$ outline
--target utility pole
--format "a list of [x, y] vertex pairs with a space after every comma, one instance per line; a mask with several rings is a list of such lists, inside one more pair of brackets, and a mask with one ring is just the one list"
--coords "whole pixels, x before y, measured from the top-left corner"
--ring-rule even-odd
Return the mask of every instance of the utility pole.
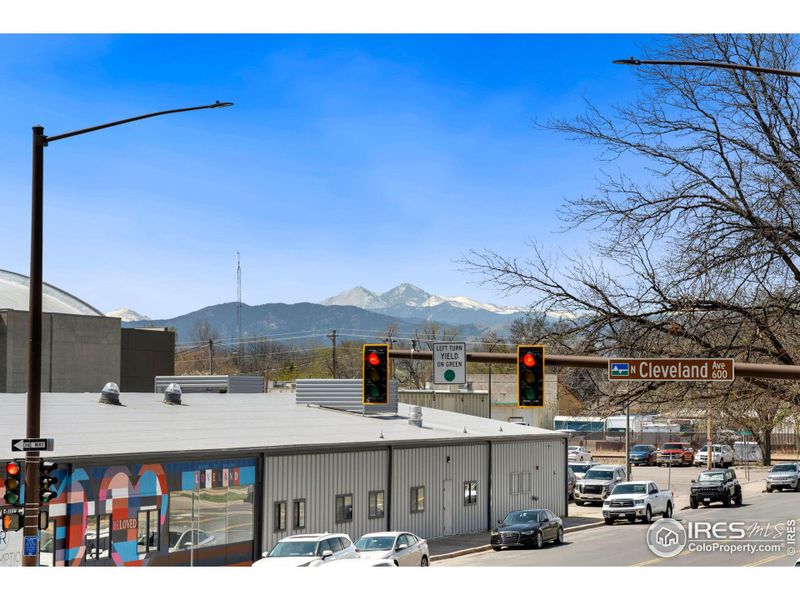
[[208, 363], [209, 375], [213, 375], [213, 339], [209, 338], [208, 341]]
[[492, 417], [492, 364], [490, 363], [488, 367], [488, 403], [489, 401], [488, 410], [488, 418], [491, 419]]
[[627, 481], [631, 481], [631, 472], [630, 449], [630, 402], [627, 403], [626, 410], [626, 422], [625, 445], [626, 465], [626, 469]]
[[242, 338], [241, 323], [241, 277], [240, 254], [237, 250], [237, 367], [241, 373]]
[[330, 335], [329, 333], [327, 336], [332, 342], [332, 347], [333, 349], [332, 354], [333, 370], [333, 378], [338, 379], [337, 361], [336, 352], [336, 340], [337, 336], [335, 328]]
[[711, 407], [710, 398], [708, 395], [707, 398], [706, 406], [707, 418], [707, 469], [711, 470], [713, 466], [712, 457], [712, 451], [713, 447], [712, 442], [712, 426]]

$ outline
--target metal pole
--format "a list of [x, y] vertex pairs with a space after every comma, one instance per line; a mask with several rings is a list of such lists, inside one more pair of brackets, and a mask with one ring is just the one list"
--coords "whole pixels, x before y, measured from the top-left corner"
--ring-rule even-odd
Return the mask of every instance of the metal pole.
[[491, 419], [492, 417], [492, 365], [490, 362], [488, 369], [488, 411], [488, 418]]
[[713, 465], [712, 460], [712, 451], [713, 447], [712, 442], [712, 433], [711, 412], [710, 397], [707, 397], [707, 406], [706, 404], [707, 417], [707, 469], [711, 470]]
[[631, 472], [630, 449], [630, 401], [626, 407], [626, 426], [625, 443], [626, 465], [626, 469], [627, 481], [631, 481]]
[[209, 375], [213, 375], [213, 339], [209, 338], [208, 343], [208, 363]]
[[[31, 258], [29, 288], [29, 335], [27, 383], [26, 438], [38, 438], [40, 434], [41, 396], [42, 303], [43, 269], [43, 150], [46, 144], [43, 126], [33, 126], [32, 202], [31, 235]], [[39, 451], [27, 451], [25, 462], [24, 524], [23, 531], [24, 537], [37, 537], [37, 548], [35, 556], [22, 556], [22, 566], [38, 566], [39, 465]]]

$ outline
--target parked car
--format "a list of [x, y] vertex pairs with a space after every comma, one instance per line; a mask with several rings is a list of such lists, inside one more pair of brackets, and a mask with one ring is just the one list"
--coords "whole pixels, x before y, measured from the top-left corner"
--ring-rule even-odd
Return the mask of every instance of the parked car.
[[428, 567], [430, 554], [426, 540], [408, 532], [388, 531], [366, 534], [360, 537], [354, 544], [361, 559], [385, 559], [393, 561], [397, 566], [417, 566]]
[[588, 461], [583, 463], [574, 463], [572, 462], [568, 463], [568, 466], [572, 471], [575, 476], [577, 481], [581, 480], [584, 476], [587, 471], [591, 468], [598, 464], [592, 461]]
[[692, 480], [690, 491], [690, 505], [692, 509], [698, 508], [699, 502], [708, 507], [711, 502], [721, 501], [727, 507], [733, 502], [737, 505], [742, 505], [742, 491], [734, 470], [730, 468], [720, 468], [702, 471], [699, 475], [697, 480]]
[[603, 503], [602, 513], [606, 525], [613, 525], [615, 519], [623, 518], [632, 523], [639, 517], [644, 523], [651, 523], [653, 515], [659, 514], [667, 518], [672, 518], [674, 503], [673, 494], [671, 490], [660, 491], [654, 481], [620, 482], [614, 489], [612, 493]]
[[[712, 466], [717, 466], [725, 468], [732, 466], [735, 460], [733, 448], [726, 444], [712, 444]], [[702, 466], [707, 464], [708, 460], [708, 446], [704, 445], [697, 453], [694, 461], [697, 466]]]
[[253, 563], [252, 567], [311, 566], [319, 566], [324, 563], [345, 559], [358, 559], [359, 556], [350, 538], [345, 534], [336, 533], [332, 534], [325, 533], [323, 534], [309, 534], [289, 536], [278, 541], [270, 551], [264, 554], [264, 558]]
[[577, 478], [575, 474], [572, 469], [568, 466], [567, 473], [567, 486], [568, 498], [572, 498], [573, 496], [575, 483], [577, 482]]
[[800, 493], [800, 463], [784, 463], [775, 465], [771, 468], [767, 476], [766, 483], [766, 491], [770, 493], [774, 490], [791, 489]]
[[568, 446], [568, 460], [574, 462], [584, 462], [592, 460], [592, 455], [585, 447], [581, 446]]
[[564, 533], [562, 520], [547, 509], [531, 509], [529, 510], [515, 511], [509, 512], [502, 521], [498, 521], [497, 527], [490, 532], [490, 543], [493, 550], [498, 551], [505, 547], [531, 547], [539, 549], [543, 547], [544, 542], [551, 541], [555, 544], [563, 543]]
[[330, 566], [348, 568], [377, 567], [395, 567], [399, 566], [392, 560], [386, 559], [364, 559], [360, 560], [345, 560], [327, 561], [319, 566], [326, 567], [332, 567]]
[[656, 463], [660, 466], [662, 465], [683, 466], [691, 466], [695, 457], [694, 449], [689, 446], [689, 444], [682, 442], [668, 442], [663, 444], [657, 453]]
[[657, 457], [657, 450], [654, 445], [642, 444], [638, 444], [630, 448], [629, 453], [629, 460], [632, 465], [655, 465]]
[[597, 465], [588, 470], [583, 479], [576, 484], [574, 492], [575, 504], [580, 506], [587, 502], [601, 502], [612, 493], [615, 486], [619, 483], [625, 480], [625, 468], [619, 465]]
[[[199, 529], [186, 529], [184, 530], [169, 530], [169, 551], [189, 550], [193, 548], [199, 548], [210, 545], [215, 541], [215, 536]], [[144, 535], [139, 538], [138, 543], [143, 545], [144, 541]]]

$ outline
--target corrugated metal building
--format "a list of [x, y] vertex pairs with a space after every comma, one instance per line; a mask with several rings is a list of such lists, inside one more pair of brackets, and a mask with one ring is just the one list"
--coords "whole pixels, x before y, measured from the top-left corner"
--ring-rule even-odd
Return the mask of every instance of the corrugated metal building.
[[[185, 396], [181, 405], [166, 405], [159, 394], [121, 394], [121, 406], [98, 403], [99, 394], [43, 394], [41, 435], [55, 438], [54, 456], [59, 464], [59, 496], [51, 505], [51, 525], [40, 542], [54, 565], [241, 564], [253, 560], [284, 536], [300, 532], [342, 531], [354, 539], [366, 532], [402, 528], [429, 538], [486, 529], [509, 510], [544, 506], [563, 516], [567, 513], [565, 436], [554, 432], [424, 407], [421, 427], [409, 425], [410, 405], [399, 403], [396, 414], [365, 415], [298, 404], [293, 393], [253, 394], [193, 394]], [[0, 435], [8, 440], [24, 431], [25, 394], [3, 394], [4, 418], [0, 424]], [[200, 542], [186, 545], [186, 534], [199, 529]], [[0, 460], [14, 457], [7, 446], [0, 446]]]

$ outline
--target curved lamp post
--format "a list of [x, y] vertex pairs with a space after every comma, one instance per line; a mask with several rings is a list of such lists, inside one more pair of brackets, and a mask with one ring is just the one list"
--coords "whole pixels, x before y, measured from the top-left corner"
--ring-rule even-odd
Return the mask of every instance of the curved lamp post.
[[[44, 136], [44, 127], [38, 125], [33, 127], [32, 209], [31, 238], [31, 263], [29, 285], [29, 340], [27, 385], [26, 438], [38, 438], [40, 434], [41, 400], [42, 299], [43, 217], [43, 150], [49, 143], [95, 131], [163, 115], [200, 110], [229, 107], [234, 103], [217, 101], [211, 105], [174, 109], [147, 114], [53, 136]], [[23, 535], [27, 537], [38, 536], [39, 512], [39, 490], [40, 464], [38, 451], [27, 451], [25, 461], [25, 495]], [[38, 566], [39, 547], [37, 541], [35, 555], [22, 557], [22, 566]]]

